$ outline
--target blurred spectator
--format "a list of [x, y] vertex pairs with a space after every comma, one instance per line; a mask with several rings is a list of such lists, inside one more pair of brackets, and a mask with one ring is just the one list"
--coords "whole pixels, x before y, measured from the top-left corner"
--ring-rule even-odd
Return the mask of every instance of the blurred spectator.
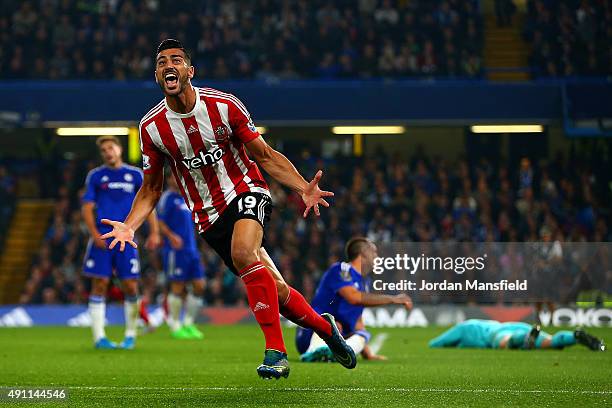
[[527, 4], [528, 12], [524, 31], [526, 40], [531, 44], [529, 62], [534, 77], [563, 77], [586, 76], [598, 77], [610, 75], [612, 71], [612, 53], [610, 53], [610, 44], [612, 44], [612, 5], [609, 1], [587, 0], [557, 2], [538, 0], [529, 0]]
[[[482, 18], [477, 9], [478, 1], [435, 0], [431, 1], [364, 0], [360, 1], [297, 0], [291, 1], [276, 0], [240, 2], [235, 0], [212, 0], [173, 2], [168, 0], [146, 1], [117, 0], [106, 2], [88, 2], [34, 0], [8, 3], [4, 8], [8, 11], [0, 15], [0, 74], [4, 78], [71, 79], [150, 79], [154, 50], [162, 37], [179, 38], [194, 54], [194, 64], [199, 77], [217, 79], [241, 78], [269, 80], [307, 78], [351, 78], [431, 76], [480, 77], [483, 39]], [[585, 26], [591, 20], [586, 9], [581, 18]]]

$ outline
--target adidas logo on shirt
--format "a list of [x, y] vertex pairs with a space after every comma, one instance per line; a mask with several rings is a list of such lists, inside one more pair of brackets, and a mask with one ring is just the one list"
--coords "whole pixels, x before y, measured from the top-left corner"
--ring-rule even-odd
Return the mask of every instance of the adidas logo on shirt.
[[246, 209], [244, 212], [245, 215], [253, 215], [253, 216], [255, 215], [252, 209]]
[[192, 123], [187, 131], [187, 134], [191, 134], [195, 132], [197, 132], [197, 130], [193, 125]]
[[270, 306], [261, 302], [257, 302], [253, 310], [254, 313], [260, 310], [262, 310], [270, 308]]

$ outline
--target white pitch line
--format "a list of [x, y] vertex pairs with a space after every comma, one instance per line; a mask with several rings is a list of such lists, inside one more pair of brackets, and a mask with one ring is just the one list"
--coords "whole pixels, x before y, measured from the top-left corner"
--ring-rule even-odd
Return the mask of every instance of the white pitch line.
[[370, 349], [374, 354], [378, 354], [384, 343], [389, 336], [388, 333], [384, 332], [374, 336], [374, 337], [370, 343]]
[[[268, 391], [303, 392], [378, 392], [383, 391], [387, 392], [410, 393], [492, 393], [519, 394], [546, 394], [550, 393], [575, 394], [606, 395], [612, 395], [612, 390], [574, 390], [560, 389], [536, 390], [514, 389], [495, 389], [491, 388], [477, 389], [447, 388], [406, 388], [398, 387], [380, 388], [358, 387], [324, 387], [320, 388], [308, 387], [282, 387], [278, 388], [272, 387], [268, 388], [252, 387], [163, 387], [137, 386], [66, 386], [53, 384], [53, 388], [65, 388], [69, 390], [122, 390], [137, 391], [139, 390], [158, 391]], [[17, 386], [2, 386], [1, 388], [10, 387], [12, 388]], [[23, 387], [22, 384], [16, 387]]]

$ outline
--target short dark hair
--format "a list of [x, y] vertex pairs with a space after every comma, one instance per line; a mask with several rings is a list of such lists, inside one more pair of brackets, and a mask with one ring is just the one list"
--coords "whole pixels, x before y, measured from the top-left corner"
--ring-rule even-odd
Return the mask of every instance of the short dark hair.
[[178, 49], [182, 50], [185, 56], [185, 60], [189, 62], [191, 61], [191, 56], [187, 50], [185, 49], [180, 41], [175, 39], [164, 39], [159, 45], [157, 49], [156, 57], [161, 52], [168, 49]]
[[355, 260], [362, 252], [366, 246], [370, 244], [370, 242], [367, 238], [363, 237], [357, 237], [350, 239], [347, 243], [345, 247], [345, 255], [348, 262]]

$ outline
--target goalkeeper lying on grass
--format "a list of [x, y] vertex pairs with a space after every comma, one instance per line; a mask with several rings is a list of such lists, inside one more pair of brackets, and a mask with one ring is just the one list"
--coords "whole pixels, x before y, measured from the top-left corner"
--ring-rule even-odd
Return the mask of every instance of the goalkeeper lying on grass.
[[563, 330], [551, 335], [541, 330], [539, 325], [532, 326], [526, 323], [518, 322], [509, 322], [503, 323], [493, 320], [471, 319], [457, 324], [439, 336], [429, 342], [429, 346], [433, 348], [448, 347], [473, 348], [518, 349], [560, 349], [577, 344], [581, 344], [594, 351], [605, 351], [606, 347], [603, 341], [579, 329], [572, 331]]

